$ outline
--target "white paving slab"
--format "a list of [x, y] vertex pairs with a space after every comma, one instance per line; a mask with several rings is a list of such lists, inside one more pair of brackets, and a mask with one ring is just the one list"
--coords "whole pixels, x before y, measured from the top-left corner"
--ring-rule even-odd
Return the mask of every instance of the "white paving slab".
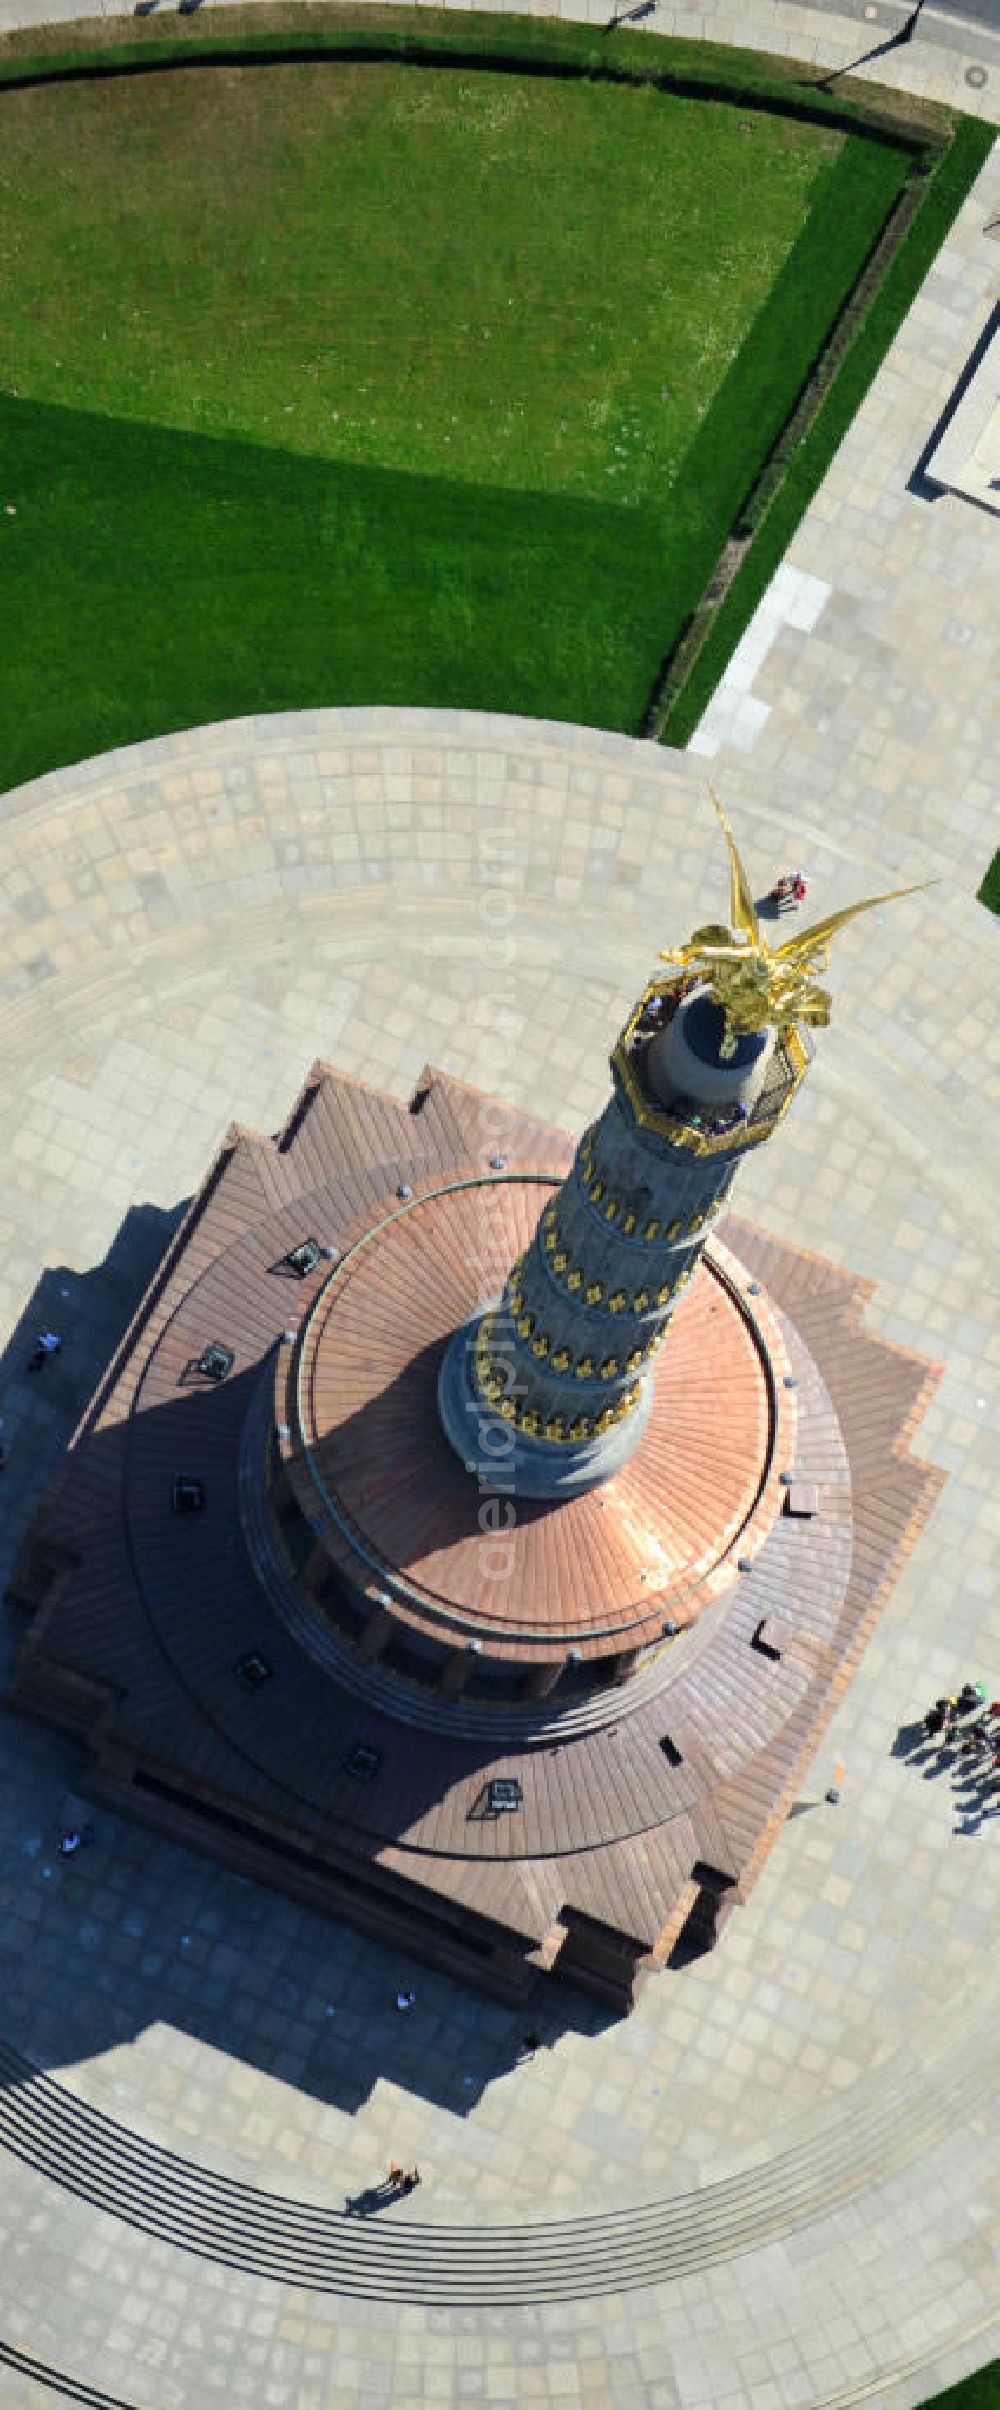
[[743, 752], [751, 751], [770, 714], [770, 706], [751, 695], [759, 672], [778, 636], [787, 627], [809, 634], [816, 625], [831, 591], [829, 583], [785, 562], [779, 566], [734, 653], [704, 715], [693, 734], [688, 749], [698, 756], [713, 757], [726, 742]]

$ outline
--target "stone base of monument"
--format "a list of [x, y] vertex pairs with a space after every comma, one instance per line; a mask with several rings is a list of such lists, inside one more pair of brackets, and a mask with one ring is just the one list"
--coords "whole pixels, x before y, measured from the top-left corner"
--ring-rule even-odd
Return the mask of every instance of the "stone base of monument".
[[317, 1064], [276, 1139], [231, 1132], [77, 1430], [22, 1551], [9, 1594], [28, 1616], [10, 1701], [76, 1737], [92, 1792], [253, 1876], [514, 2000], [555, 1972], [620, 2010], [651, 1971], [710, 1947], [755, 1881], [941, 1478], [907, 1451], [936, 1372], [862, 1326], [863, 1282], [727, 1216], [677, 1308], [628, 1458], [578, 1494], [535, 1499], [450, 1443], [437, 1413], [441, 1385], [452, 1440], [465, 1412], [457, 1331], [496, 1293], [573, 1156], [566, 1137], [525, 1115], [510, 1117], [502, 1173], [481, 1158], [484, 1099], [429, 1070], [409, 1107]]

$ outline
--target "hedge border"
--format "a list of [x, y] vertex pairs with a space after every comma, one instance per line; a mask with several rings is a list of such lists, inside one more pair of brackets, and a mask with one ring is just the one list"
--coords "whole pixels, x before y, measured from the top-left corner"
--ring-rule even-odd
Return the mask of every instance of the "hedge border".
[[393, 26], [370, 16], [360, 25], [346, 13], [295, 34], [263, 28], [205, 33], [200, 19], [181, 17], [166, 38], [158, 32], [111, 46], [23, 56], [0, 51], [0, 94], [64, 82], [86, 82], [188, 69], [288, 64], [387, 62], [632, 84], [824, 125], [901, 149], [911, 157], [908, 176], [795, 402], [740, 506], [696, 609], [658, 670], [641, 731], [673, 747], [686, 745], [995, 139], [994, 128], [937, 104], [867, 86], [829, 88], [829, 79], [761, 53], [554, 20], [450, 13], [443, 28], [423, 18]]
[[682, 690], [672, 702], [657, 732], [663, 742], [676, 747], [685, 745], [696, 727], [762, 597], [882, 363], [946, 235], [993, 146], [995, 131], [977, 119], [957, 116], [952, 140], [936, 168], [932, 167], [922, 200], [868, 306], [861, 311], [849, 348], [789, 458], [784, 478], [772, 500], [764, 503], [754, 537], [688, 664]]
[[384, 23], [391, 10], [366, 9], [364, 22], [350, 22], [348, 16], [305, 27], [294, 37], [264, 29], [203, 33], [201, 18], [181, 17], [168, 37], [152, 31], [146, 36], [89, 50], [85, 43], [64, 52], [21, 56], [0, 50], [0, 92], [58, 81], [88, 81], [192, 68], [314, 63], [323, 57], [351, 63], [386, 61], [528, 75], [560, 75], [651, 86], [677, 94], [767, 110], [846, 131], [865, 132], [912, 150], [947, 139], [949, 112], [940, 104], [863, 85], [830, 91], [824, 78], [801, 80], [795, 65], [749, 50], [619, 29], [609, 31], [560, 19], [485, 16], [477, 11], [449, 11], [436, 26], [425, 9], [405, 26]]

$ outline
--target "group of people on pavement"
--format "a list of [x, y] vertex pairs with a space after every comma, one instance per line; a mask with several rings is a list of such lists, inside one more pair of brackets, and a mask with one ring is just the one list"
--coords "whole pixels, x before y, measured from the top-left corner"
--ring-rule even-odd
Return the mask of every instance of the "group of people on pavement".
[[801, 871], [797, 870], [781, 874], [770, 892], [767, 900], [779, 909], [795, 907], [805, 900], [807, 893], [807, 882]]
[[960, 1756], [975, 1763], [990, 1763], [1000, 1771], [1000, 1698], [990, 1701], [986, 1684], [967, 1680], [957, 1694], [937, 1698], [921, 1719], [927, 1740], [937, 1739], [941, 1748], [957, 1747]]

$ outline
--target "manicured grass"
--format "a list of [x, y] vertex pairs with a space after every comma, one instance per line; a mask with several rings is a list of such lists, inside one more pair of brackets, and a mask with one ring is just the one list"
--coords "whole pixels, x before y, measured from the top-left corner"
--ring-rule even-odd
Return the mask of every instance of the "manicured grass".
[[932, 2398], [932, 2404], [928, 2403], [927, 2410], [944, 2410], [1000, 2410], [1000, 2362], [996, 2361], [958, 2385]]
[[[795, 452], [748, 555], [718, 613], [681, 696], [662, 731], [667, 742], [685, 746], [724, 671], [729, 658], [781, 559], [828, 463], [847, 430], [972, 183], [993, 146], [993, 128], [966, 117], [957, 123], [953, 140], [936, 169], [926, 199], [879, 288], [817, 416]], [[1000, 873], [995, 862], [980, 892], [981, 899], [1000, 909]]]
[[0, 93], [0, 500], [13, 515], [0, 515], [0, 786], [107, 746], [228, 713], [333, 702], [453, 703], [637, 728], [659, 662], [700, 593], [756, 465], [777, 432], [906, 172], [904, 152], [844, 129], [626, 85], [425, 66], [340, 62], [224, 68]]
[[314, 457], [629, 504], [654, 498], [672, 477], [798, 236], [804, 216], [830, 182], [829, 227], [847, 206], [869, 226], [884, 192], [886, 154], [866, 142], [845, 177], [840, 134], [755, 116], [742, 134], [732, 109], [613, 87], [336, 62], [325, 68], [281, 67], [6, 95], [2, 105], [0, 383], [22, 395], [203, 434], [237, 435]]

